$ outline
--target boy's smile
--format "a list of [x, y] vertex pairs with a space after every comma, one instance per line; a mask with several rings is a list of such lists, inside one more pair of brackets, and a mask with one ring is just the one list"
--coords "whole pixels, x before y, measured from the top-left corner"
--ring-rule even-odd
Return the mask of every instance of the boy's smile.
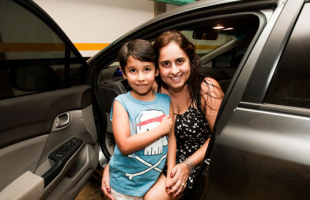
[[157, 76], [159, 72], [155, 69], [155, 64], [151, 62], [144, 62], [134, 58], [135, 57], [129, 56], [127, 60], [127, 63], [125, 67], [125, 71], [123, 73], [124, 78], [127, 79], [128, 83], [131, 87], [132, 88], [132, 92], [131, 93], [134, 98], [145, 101], [150, 101], [154, 99], [155, 97], [153, 91], [152, 92], [154, 82], [155, 80], [155, 76]]

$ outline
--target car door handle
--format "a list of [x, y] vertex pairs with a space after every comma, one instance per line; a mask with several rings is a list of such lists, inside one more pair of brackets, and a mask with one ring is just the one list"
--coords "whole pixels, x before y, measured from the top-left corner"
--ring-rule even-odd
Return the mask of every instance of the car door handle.
[[61, 128], [66, 126], [69, 125], [71, 118], [71, 117], [70, 113], [66, 113], [62, 114], [58, 116], [57, 117], [56, 119], [57, 121], [55, 125], [56, 128]]
[[206, 159], [204, 160], [205, 166], [203, 172], [204, 175], [207, 176], [210, 164], [211, 160], [210, 159]]

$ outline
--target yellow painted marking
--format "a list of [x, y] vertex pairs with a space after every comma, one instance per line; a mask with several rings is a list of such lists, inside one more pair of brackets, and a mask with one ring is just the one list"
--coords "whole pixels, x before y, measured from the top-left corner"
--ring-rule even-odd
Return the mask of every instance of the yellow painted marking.
[[80, 51], [86, 51], [101, 50], [105, 48], [105, 47], [109, 45], [109, 43], [74, 43], [75, 47]]

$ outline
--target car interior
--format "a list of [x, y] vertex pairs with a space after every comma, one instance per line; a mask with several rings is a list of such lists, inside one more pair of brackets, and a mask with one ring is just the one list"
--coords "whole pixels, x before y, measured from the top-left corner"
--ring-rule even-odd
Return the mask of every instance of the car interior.
[[[244, 56], [248, 48], [258, 29], [259, 23], [259, 19], [254, 15], [249, 15], [243, 24], [238, 23], [240, 17], [230, 17], [212, 20], [206, 23], [195, 25], [195, 24], [188, 27], [180, 27], [179, 30], [196, 46], [196, 53], [200, 56], [201, 66], [198, 70], [205, 75], [213, 78], [218, 81], [224, 93], [225, 93], [233, 77], [236, 70]], [[98, 82], [97, 93], [106, 115], [107, 130], [103, 135], [105, 136], [100, 139], [101, 152], [108, 160], [113, 154], [115, 143], [113, 135], [112, 126], [110, 119], [110, 112], [113, 100], [117, 95], [128, 92], [130, 87], [119, 69], [119, 65], [115, 54], [115, 58], [111, 64], [100, 67], [102, 68]], [[106, 163], [102, 163], [102, 167], [104, 167]], [[156, 39], [152, 39], [150, 41], [152, 42]]]
[[0, 199], [74, 199], [83, 187], [98, 165], [98, 142], [92, 104], [92, 93], [91, 86], [85, 84], [85, 72], [89, 71], [86, 62], [65, 35], [46, 14], [33, 1], [21, 1], [1, 0], [0, 5], [0, 92], [0, 108], [1, 112], [0, 123]]

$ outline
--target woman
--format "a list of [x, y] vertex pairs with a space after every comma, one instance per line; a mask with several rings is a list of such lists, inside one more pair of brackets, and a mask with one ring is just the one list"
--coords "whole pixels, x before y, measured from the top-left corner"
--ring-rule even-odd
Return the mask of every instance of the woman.
[[[158, 55], [158, 62], [160, 75], [160, 79], [155, 87], [156, 91], [170, 95], [175, 115], [175, 135], [177, 142], [177, 165], [173, 168], [172, 172], [169, 176], [173, 177], [171, 182], [166, 182], [163, 174], [145, 196], [145, 199], [163, 199], [180, 198], [193, 188], [195, 175], [199, 169], [200, 162], [201, 164], [208, 146], [209, 140], [223, 96], [222, 91], [218, 83], [214, 79], [204, 76], [196, 71], [200, 67], [199, 58], [195, 51], [195, 47], [186, 37], [176, 30], [171, 30], [163, 33], [155, 40], [154, 46]], [[102, 183], [102, 189], [104, 193], [108, 198], [113, 199], [107, 191], [109, 187], [108, 172], [108, 168], [104, 173]]]

